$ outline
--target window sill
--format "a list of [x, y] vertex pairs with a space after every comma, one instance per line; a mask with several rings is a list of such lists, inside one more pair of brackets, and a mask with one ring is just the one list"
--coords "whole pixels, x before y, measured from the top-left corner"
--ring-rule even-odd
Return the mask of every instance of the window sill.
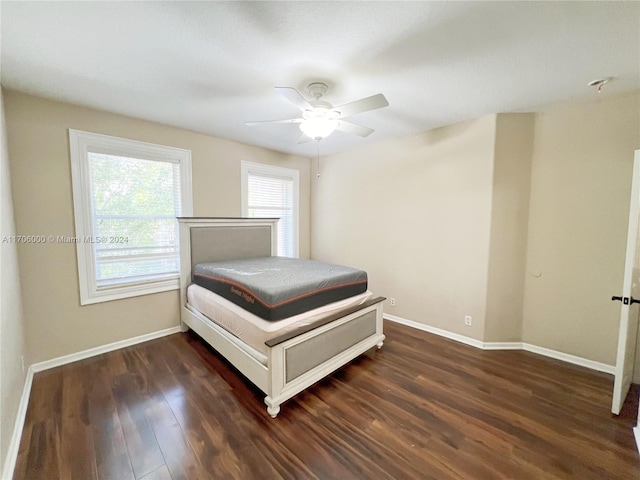
[[141, 283], [115, 285], [111, 285], [106, 287], [99, 287], [91, 292], [83, 292], [81, 287], [81, 305], [86, 305], [129, 298], [179, 289], [179, 278], [172, 278], [163, 280], [149, 281]]

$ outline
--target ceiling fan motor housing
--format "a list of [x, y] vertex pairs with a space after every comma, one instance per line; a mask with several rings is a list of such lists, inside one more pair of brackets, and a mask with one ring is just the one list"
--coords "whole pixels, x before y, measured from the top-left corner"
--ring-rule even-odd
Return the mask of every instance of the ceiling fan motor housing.
[[308, 91], [312, 97], [313, 96], [317, 101], [321, 96], [325, 95], [328, 90], [328, 86], [326, 84], [319, 82], [315, 82], [308, 85]]
[[328, 88], [326, 84], [319, 82], [316, 82], [309, 84], [307, 88], [310, 95], [316, 99], [308, 102], [313, 108], [312, 110], [306, 109], [303, 113], [304, 119], [330, 117], [327, 113], [334, 107], [330, 103], [319, 99], [327, 92]]
[[329, 113], [335, 113], [331, 111], [332, 105], [327, 102], [321, 101], [310, 101], [309, 103], [314, 109], [307, 109], [301, 113], [303, 113], [303, 118], [319, 118], [323, 117], [332, 118], [338, 115], [329, 115]]

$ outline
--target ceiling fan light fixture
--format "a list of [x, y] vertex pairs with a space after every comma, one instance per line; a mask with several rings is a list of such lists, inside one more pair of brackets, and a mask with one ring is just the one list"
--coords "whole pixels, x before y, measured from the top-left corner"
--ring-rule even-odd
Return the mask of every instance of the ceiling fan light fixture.
[[313, 139], [318, 140], [325, 138], [328, 136], [337, 128], [338, 124], [337, 120], [324, 118], [308, 118], [300, 123], [300, 130], [306, 135]]
[[327, 84], [316, 82], [309, 85], [309, 94], [313, 96], [315, 100], [309, 100], [293, 87], [276, 87], [276, 91], [301, 112], [301, 117], [279, 120], [248, 122], [244, 122], [249, 126], [265, 124], [279, 124], [294, 123], [299, 124], [302, 134], [297, 143], [305, 143], [310, 139], [318, 141], [328, 137], [335, 129], [362, 137], [366, 137], [375, 130], [343, 120], [350, 116], [390, 106], [383, 94], [376, 94], [335, 107], [331, 104], [321, 99], [327, 91]]

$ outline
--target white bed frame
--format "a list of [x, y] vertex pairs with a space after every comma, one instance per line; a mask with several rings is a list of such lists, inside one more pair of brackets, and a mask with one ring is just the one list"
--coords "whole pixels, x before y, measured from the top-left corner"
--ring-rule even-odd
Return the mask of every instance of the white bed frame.
[[256, 355], [251, 355], [251, 348], [187, 304], [187, 288], [191, 283], [192, 277], [191, 270], [194, 263], [276, 255], [277, 219], [217, 218], [179, 218], [181, 254], [181, 319], [183, 332], [191, 328], [261, 390], [266, 394], [265, 401], [269, 415], [275, 419], [282, 403], [376, 345], [380, 349], [384, 342], [382, 302], [386, 299], [378, 297], [363, 304], [326, 317], [308, 326], [268, 341], [266, 366]]

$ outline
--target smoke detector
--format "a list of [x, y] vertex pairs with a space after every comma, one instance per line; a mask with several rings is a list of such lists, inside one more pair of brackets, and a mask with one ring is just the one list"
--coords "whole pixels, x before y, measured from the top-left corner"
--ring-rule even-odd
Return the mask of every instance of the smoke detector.
[[598, 87], [597, 88], [598, 93], [601, 93], [602, 87], [612, 79], [609, 77], [604, 77], [606, 78], [597, 79], [592, 81], [588, 83], [588, 86], [594, 87]]

